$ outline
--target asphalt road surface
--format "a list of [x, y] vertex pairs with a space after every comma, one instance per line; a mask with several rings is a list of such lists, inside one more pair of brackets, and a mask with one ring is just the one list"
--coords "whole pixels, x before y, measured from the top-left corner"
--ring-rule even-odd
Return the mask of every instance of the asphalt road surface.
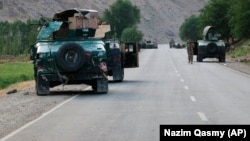
[[187, 53], [185, 49], [170, 49], [168, 45], [159, 45], [159, 49], [145, 49], [140, 52], [140, 68], [125, 69], [125, 80], [121, 83], [109, 83], [109, 94], [94, 94], [87, 90], [75, 96], [61, 104], [39, 118], [29, 123], [2, 139], [9, 141], [108, 141], [155, 141], [159, 140], [159, 126], [162, 124], [250, 124], [250, 89], [249, 84], [250, 80], [250, 76], [228, 68], [222, 63], [217, 63], [217, 60], [209, 59], [201, 63], [188, 64]]

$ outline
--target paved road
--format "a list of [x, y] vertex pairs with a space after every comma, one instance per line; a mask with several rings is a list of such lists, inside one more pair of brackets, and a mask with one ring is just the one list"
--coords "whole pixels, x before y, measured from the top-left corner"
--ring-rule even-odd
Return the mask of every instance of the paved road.
[[9, 141], [69, 141], [155, 141], [159, 140], [159, 124], [250, 124], [250, 89], [249, 84], [250, 80], [250, 76], [244, 74], [230, 69], [221, 64], [211, 60], [200, 63], [194, 62], [193, 65], [187, 63], [187, 55], [185, 49], [171, 49], [166, 45], [160, 45], [158, 49], [146, 49], [141, 51], [140, 56], [140, 68], [126, 69], [124, 82], [120, 83], [110, 83], [109, 88], [110, 90], [108, 94], [92, 94], [88, 91], [82, 93], [70, 99], [44, 115], [40, 118], [26, 125], [12, 134], [4, 138]]

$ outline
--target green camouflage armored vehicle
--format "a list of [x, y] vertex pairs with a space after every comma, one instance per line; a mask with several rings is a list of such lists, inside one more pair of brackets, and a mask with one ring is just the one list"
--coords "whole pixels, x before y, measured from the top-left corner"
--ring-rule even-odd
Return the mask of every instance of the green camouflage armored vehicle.
[[220, 34], [216, 32], [215, 28], [212, 26], [206, 26], [203, 31], [203, 40], [198, 40], [195, 44], [194, 55], [197, 55], [197, 62], [202, 62], [204, 58], [216, 58], [220, 61], [218, 62], [225, 62], [226, 49], [226, 45], [224, 41], [219, 39], [221, 36]]
[[41, 28], [40, 32], [37, 37], [37, 42], [31, 48], [31, 54], [30, 58], [34, 61], [34, 71], [36, 83], [36, 89], [37, 95], [45, 95], [50, 93], [50, 88], [60, 85], [75, 84], [86, 84], [91, 85], [93, 90], [99, 93], [108, 93], [107, 62], [107, 55], [104, 42], [102, 38], [97, 36], [99, 28], [97, 16], [98, 12], [94, 10], [78, 9], [70, 9], [65, 11], [54, 14], [52, 22], [44, 21]]

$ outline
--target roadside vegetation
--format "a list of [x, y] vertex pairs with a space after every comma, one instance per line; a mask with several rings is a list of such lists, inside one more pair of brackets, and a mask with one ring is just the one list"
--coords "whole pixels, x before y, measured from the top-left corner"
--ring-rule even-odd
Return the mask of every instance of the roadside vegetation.
[[242, 62], [243, 62], [250, 65], [250, 39], [244, 39], [237, 43], [232, 46], [230, 51], [228, 53], [228, 57], [233, 60], [235, 61]]
[[38, 20], [29, 20], [26, 22], [20, 21], [16, 21], [12, 23], [6, 21], [4, 22], [0, 22], [0, 55], [14, 55], [16, 56], [20, 54], [26, 54], [29, 52], [29, 48], [32, 43], [33, 45], [36, 40], [36, 37], [38, 33], [38, 29], [37, 31], [38, 26], [36, 25], [34, 25], [34, 23], [38, 23]]
[[30, 45], [35, 43], [36, 37], [38, 33], [37, 26], [33, 25], [34, 23], [38, 23], [38, 20], [29, 20], [26, 22], [20, 21], [16, 21], [12, 23], [5, 21], [7, 22], [0, 22], [0, 77], [0, 89], [3, 89], [11, 85], [19, 82], [26, 81], [34, 79], [33, 64], [28, 62], [29, 60], [28, 54]]
[[109, 33], [109, 38], [118, 38], [125, 42], [128, 41], [138, 41], [142, 40], [143, 36], [142, 32], [137, 29], [137, 24], [139, 24], [141, 15], [139, 14], [141, 13], [139, 8], [136, 6], [132, 4], [130, 0], [118, 0], [113, 4], [110, 7], [104, 11], [104, 15], [102, 18], [104, 21], [111, 25], [111, 30]]
[[32, 63], [20, 62], [15, 62], [9, 63], [10, 62], [6, 63], [1, 63], [0, 66], [0, 89], [6, 88], [12, 84], [19, 82], [26, 81], [34, 79], [33, 65]]
[[[238, 0], [240, 1], [230, 0], [227, 1], [223, 0], [210, 0], [205, 6], [204, 8], [200, 10], [200, 15], [193, 15], [189, 17], [184, 21], [179, 30], [179, 34], [181, 39], [185, 41], [189, 39], [196, 40], [201, 39], [203, 30], [204, 27], [209, 25], [215, 27], [218, 32], [222, 35], [221, 38], [230, 45], [229, 50], [229, 55], [235, 58], [238, 57], [246, 57], [250, 55], [250, 41], [249, 43], [250, 35], [250, 19], [249, 21], [250, 13], [250, 1]], [[247, 59], [243, 59], [248, 62]]]

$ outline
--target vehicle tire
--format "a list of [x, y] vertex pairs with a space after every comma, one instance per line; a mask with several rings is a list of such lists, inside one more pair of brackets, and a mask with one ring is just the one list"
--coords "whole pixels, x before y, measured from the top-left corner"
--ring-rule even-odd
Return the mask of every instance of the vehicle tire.
[[121, 61], [119, 67], [115, 67], [117, 68], [112, 70], [113, 72], [113, 80], [116, 82], [122, 82], [124, 78], [124, 64], [123, 60], [124, 62], [123, 55], [122, 53], [121, 56]]
[[211, 42], [211, 44], [210, 42], [207, 46], [207, 53], [210, 54], [216, 54], [218, 51], [218, 47], [216, 43]]
[[93, 91], [97, 91], [97, 82], [98, 81], [94, 80], [91, 85], [93, 90]]
[[124, 69], [122, 66], [121, 68], [114, 70], [113, 71], [113, 80], [116, 82], [122, 82], [124, 78]]
[[56, 57], [58, 65], [65, 71], [70, 72], [74, 72], [79, 70], [83, 65], [85, 60], [85, 56], [83, 48], [79, 45], [75, 43], [67, 43], [63, 45], [62, 45], [58, 51]]
[[38, 96], [42, 96], [47, 95], [50, 93], [49, 88], [49, 82], [46, 81], [46, 78], [45, 78], [40, 75], [38, 75], [36, 81], [36, 92]]
[[197, 57], [197, 62], [203, 62], [203, 58], [201, 54], [198, 54]]
[[220, 57], [219, 55], [219, 62], [225, 62], [225, 55], [221, 55]]

